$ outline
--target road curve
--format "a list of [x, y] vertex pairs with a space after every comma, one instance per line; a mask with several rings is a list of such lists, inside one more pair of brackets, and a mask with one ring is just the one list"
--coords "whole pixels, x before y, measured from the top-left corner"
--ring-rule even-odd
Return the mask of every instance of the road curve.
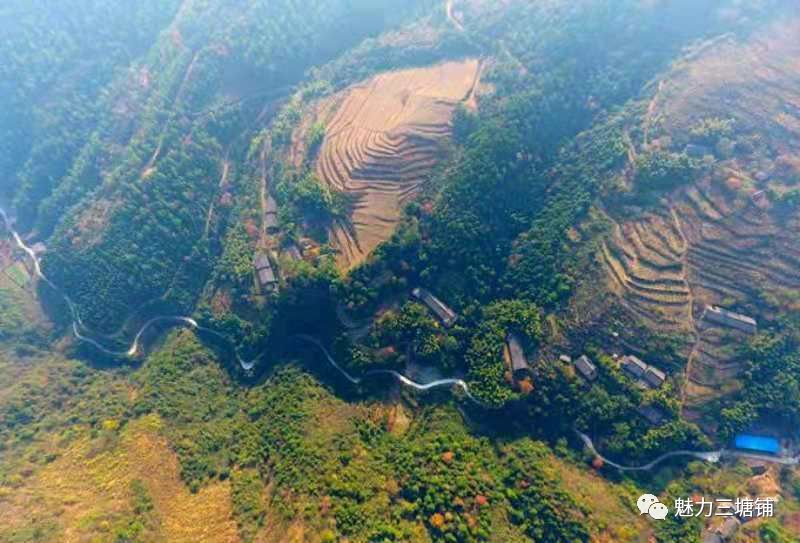
[[675, 451], [664, 454], [647, 464], [636, 466], [628, 466], [617, 463], [605, 457], [597, 451], [592, 440], [588, 435], [576, 430], [576, 433], [593, 455], [603, 460], [604, 464], [615, 468], [621, 471], [649, 471], [659, 464], [671, 458], [684, 456], [691, 457], [713, 463], [720, 462], [722, 451], [710, 452], [703, 452], [683, 450]]
[[647, 464], [636, 466], [622, 465], [607, 458], [597, 451], [591, 438], [582, 432], [574, 430], [581, 440], [591, 453], [602, 460], [604, 464], [615, 468], [621, 471], [649, 471], [668, 459], [679, 457], [689, 457], [711, 463], [718, 463], [724, 458], [756, 460], [790, 466], [800, 465], [800, 455], [793, 457], [764, 455], [735, 450], [723, 449], [715, 451], [699, 451], [679, 450], [663, 454]]
[[[214, 330], [201, 326], [195, 319], [185, 316], [156, 316], [145, 323], [136, 334], [129, 348], [123, 351], [109, 349], [92, 337], [92, 332], [82, 322], [76, 305], [68, 295], [58, 287], [42, 272], [40, 261], [34, 250], [27, 246], [13, 226], [13, 222], [4, 209], [0, 208], [0, 214], [7, 230], [10, 232], [18, 248], [25, 252], [32, 263], [36, 277], [46, 283], [62, 296], [69, 308], [72, 319], [72, 332], [76, 339], [92, 346], [104, 354], [122, 358], [135, 356], [141, 349], [141, 338], [147, 330], [159, 323], [168, 323], [187, 326], [195, 330], [215, 336], [230, 346], [241, 368], [246, 371], [252, 371], [261, 355], [250, 361], [244, 360], [239, 354], [234, 342], [224, 335]], [[392, 370], [373, 370], [366, 373], [360, 378], [354, 377], [338, 364], [323, 345], [315, 338], [305, 335], [296, 335], [295, 338], [313, 345], [321, 351], [330, 364], [350, 382], [358, 385], [366, 378], [371, 376], [388, 375], [396, 379], [404, 385], [419, 391], [425, 391], [441, 387], [456, 387], [461, 389], [467, 398], [480, 405], [485, 405], [470, 393], [467, 383], [460, 379], [443, 379], [423, 384], [415, 382], [404, 375]]]
[[298, 334], [293, 337], [316, 347], [333, 367], [339, 371], [349, 382], [356, 385], [360, 384], [367, 378], [374, 376], [387, 375], [393, 377], [401, 383], [408, 387], [418, 391], [426, 391], [437, 388], [444, 387], [455, 387], [461, 389], [466, 397], [475, 403], [483, 407], [490, 407], [471, 394], [468, 384], [463, 379], [452, 378], [442, 379], [423, 384], [415, 382], [404, 375], [398, 372], [391, 370], [372, 370], [367, 372], [361, 377], [356, 377], [348, 373], [344, 368], [340, 366], [321, 342], [314, 337], [302, 334]]
[[[238, 353], [235, 343], [219, 332], [199, 325], [193, 318], [184, 316], [157, 316], [146, 322], [136, 334], [130, 347], [124, 351], [115, 351], [104, 347], [101, 343], [85, 334], [91, 333], [82, 322], [76, 306], [68, 296], [42, 273], [39, 259], [33, 250], [25, 244], [20, 235], [13, 229], [13, 225], [3, 208], [0, 208], [0, 216], [19, 248], [28, 255], [33, 265], [35, 275], [50, 286], [61, 295], [68, 305], [72, 318], [72, 332], [79, 341], [87, 343], [104, 353], [116, 357], [132, 357], [140, 352], [142, 335], [150, 328], [158, 323], [168, 323], [187, 326], [198, 331], [213, 335], [229, 345], [242, 369], [248, 372], [254, 368], [261, 355], [250, 361], [244, 360]], [[600, 454], [589, 436], [576, 430], [577, 434], [588, 449], [607, 465], [622, 471], [648, 471], [670, 458], [681, 457], [690, 457], [716, 464], [724, 457], [762, 460], [787, 465], [800, 465], [800, 454], [796, 457], [774, 457], [754, 454], [738, 451], [721, 450], [712, 452], [680, 450], [664, 454], [649, 463], [638, 466], [628, 466], [617, 463]], [[393, 370], [370, 370], [361, 377], [352, 376], [335, 360], [320, 341], [311, 336], [300, 334], [291, 337], [315, 346], [326, 359], [346, 380], [355, 385], [361, 384], [366, 378], [384, 375], [392, 377], [402, 384], [417, 391], [425, 391], [444, 387], [461, 389], [466, 398], [476, 404], [485, 408], [491, 408], [472, 394], [467, 383], [463, 379], [453, 378], [436, 380], [428, 383], [417, 383], [406, 376]]]

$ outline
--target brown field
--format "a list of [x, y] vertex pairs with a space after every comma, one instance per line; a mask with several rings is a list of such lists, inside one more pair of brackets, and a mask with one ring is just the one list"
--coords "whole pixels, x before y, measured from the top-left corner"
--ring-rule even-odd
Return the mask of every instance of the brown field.
[[719, 156], [711, 174], [694, 185], [673, 192], [659, 208], [635, 220], [620, 219], [602, 245], [598, 257], [605, 271], [610, 291], [617, 295], [620, 306], [632, 319], [659, 333], [689, 332], [695, 342], [688, 357], [687, 406], [698, 405], [735, 389], [743, 365], [735, 350], [747, 340], [733, 331], [701, 323], [699, 318], [706, 304], [740, 308], [764, 322], [777, 311], [796, 310], [800, 277], [800, 222], [794, 217], [779, 216], [769, 202], [753, 199], [761, 190], [774, 189], [780, 193], [796, 184], [800, 151], [800, 33], [800, 19], [780, 23], [742, 43], [729, 36], [715, 40], [680, 62], [660, 83], [645, 120], [645, 145], [660, 146], [686, 137], [693, 126], [705, 118], [734, 119], [735, 140], [748, 139], [757, 142], [755, 150]]
[[667, 133], [685, 132], [697, 119], [710, 116], [735, 117], [740, 129], [764, 133], [774, 138], [773, 144], [786, 151], [797, 151], [800, 146], [800, 19], [794, 18], [786, 20], [756, 34], [749, 42], [741, 43], [732, 38], [723, 39], [704, 49], [678, 66], [663, 83], [655, 102], [655, 119], [662, 123]]
[[336, 224], [331, 233], [332, 244], [339, 252], [338, 263], [341, 269], [349, 269], [360, 263], [376, 246], [390, 237], [399, 219], [402, 207], [417, 194], [420, 185], [431, 172], [443, 153], [442, 142], [451, 135], [451, 118], [458, 104], [471, 101], [480, 69], [479, 60], [471, 59], [429, 67], [385, 73], [351, 89], [336, 99], [337, 103], [319, 109], [327, 131], [316, 166], [317, 176], [334, 189], [351, 195], [355, 201], [348, 224]]

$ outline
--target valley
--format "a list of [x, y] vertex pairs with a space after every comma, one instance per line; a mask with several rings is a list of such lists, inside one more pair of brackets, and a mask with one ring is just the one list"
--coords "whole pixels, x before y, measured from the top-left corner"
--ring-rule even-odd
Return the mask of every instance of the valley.
[[[800, 12], [791, 0], [564, 1], [368, 0], [145, 2], [124, 6], [111, 0], [44, 6], [12, 0], [0, 12], [2, 76], [0, 114], [0, 542], [33, 542], [450, 543], [794, 543], [800, 533], [800, 245]], [[700, 499], [771, 502], [769, 515], [678, 515], [679, 504]], [[637, 498], [652, 493], [669, 511], [664, 520], [642, 513]]]

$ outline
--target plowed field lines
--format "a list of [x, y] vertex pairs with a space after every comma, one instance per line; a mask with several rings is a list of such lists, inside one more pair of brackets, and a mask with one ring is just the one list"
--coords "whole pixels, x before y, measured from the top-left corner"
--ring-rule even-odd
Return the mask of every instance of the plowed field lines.
[[451, 118], [458, 104], [470, 98], [479, 72], [479, 63], [476, 59], [458, 62], [451, 62], [428, 68], [408, 70], [383, 74], [349, 90], [330, 119], [316, 166], [318, 176], [334, 189], [351, 195], [354, 202], [349, 220], [337, 222], [331, 233], [332, 245], [339, 250], [338, 262], [341, 269], [348, 269], [360, 263], [376, 246], [390, 237], [399, 219], [402, 207], [416, 196], [422, 183], [429, 177], [444, 151], [442, 143], [452, 132]]

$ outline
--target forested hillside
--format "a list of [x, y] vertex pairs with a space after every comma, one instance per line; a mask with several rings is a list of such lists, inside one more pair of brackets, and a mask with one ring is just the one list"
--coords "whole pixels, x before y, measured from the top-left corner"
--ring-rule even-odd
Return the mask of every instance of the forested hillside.
[[[86, 0], [34, 5], [13, 0], [0, 9], [0, 203], [9, 216], [0, 252], [0, 539], [12, 541], [660, 541], [696, 541], [720, 528], [713, 518], [650, 520], [635, 509], [635, 498], [646, 490], [663, 496], [779, 496], [776, 518], [744, 523], [734, 541], [794, 542], [800, 530], [798, 323], [800, 160], [800, 11], [790, 0], [553, 1], [409, 0], [195, 0], [126, 3]], [[779, 460], [735, 450], [733, 438], [748, 431], [780, 442]]]

